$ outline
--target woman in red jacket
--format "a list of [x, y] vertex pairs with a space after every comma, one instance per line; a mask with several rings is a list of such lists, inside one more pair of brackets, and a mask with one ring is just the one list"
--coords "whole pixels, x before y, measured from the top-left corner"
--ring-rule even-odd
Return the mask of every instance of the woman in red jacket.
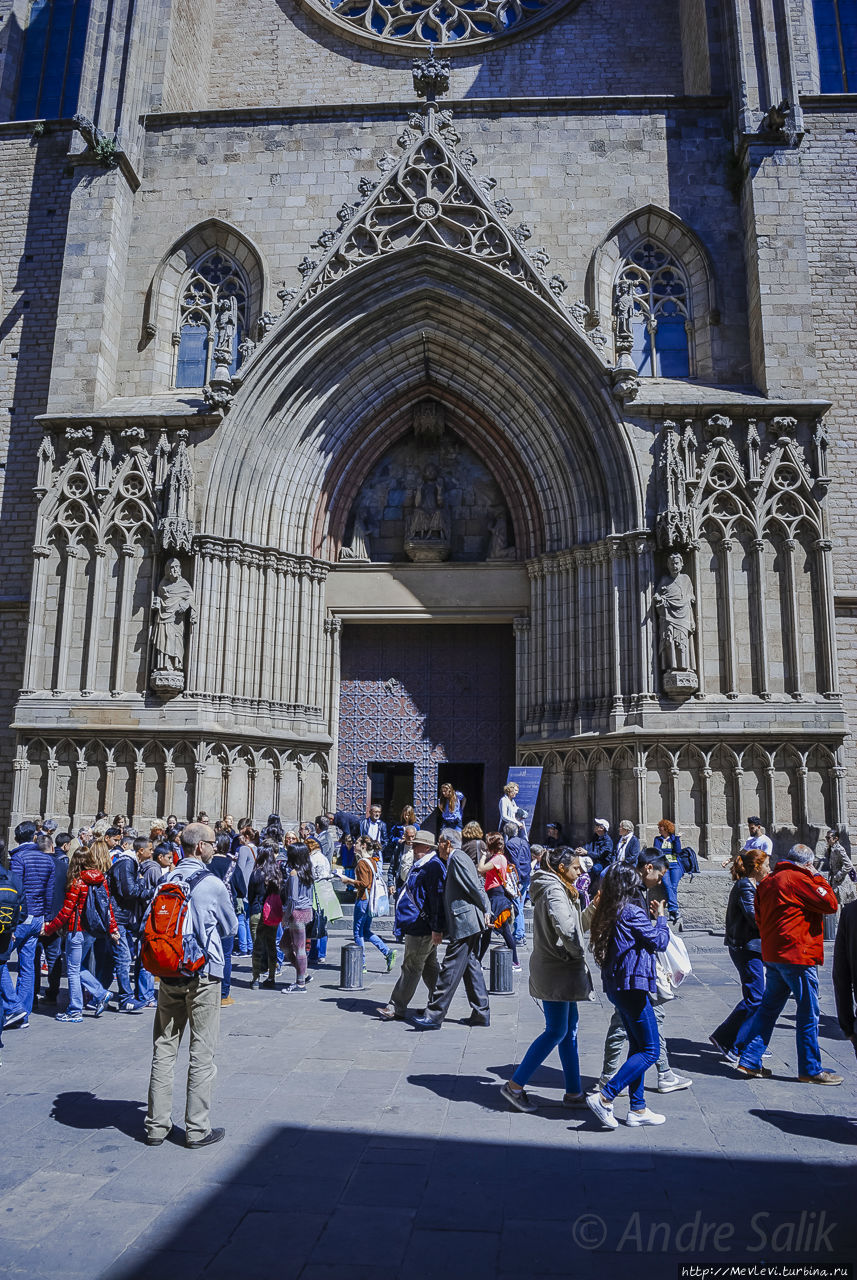
[[[62, 930], [66, 931], [65, 950], [66, 972], [69, 990], [69, 1001], [66, 1011], [56, 1015], [56, 1020], [65, 1023], [81, 1023], [83, 1006], [82, 987], [95, 999], [94, 1016], [99, 1018], [109, 999], [109, 993], [85, 966], [96, 936], [86, 929], [87, 922], [91, 927], [98, 914], [114, 941], [119, 937], [108, 888], [103, 874], [97, 867], [97, 853], [91, 848], [77, 851], [72, 857], [68, 871], [67, 889], [63, 906], [54, 918], [43, 926], [42, 937], [50, 937]], [[91, 892], [94, 896], [87, 914], [87, 900]]]

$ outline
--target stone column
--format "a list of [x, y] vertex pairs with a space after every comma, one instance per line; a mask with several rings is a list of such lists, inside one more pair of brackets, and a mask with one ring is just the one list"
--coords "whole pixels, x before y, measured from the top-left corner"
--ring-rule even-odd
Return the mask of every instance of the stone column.
[[[720, 562], [724, 588], [723, 599], [724, 647], [726, 661], [727, 697], [733, 700], [738, 699], [738, 666], [734, 614], [734, 577], [732, 556], [733, 542], [732, 538], [723, 538], [719, 544]], [[696, 649], [700, 647], [697, 641]]]
[[772, 697], [769, 687], [769, 669], [766, 615], [766, 575], [764, 557], [764, 539], [757, 538], [752, 541], [754, 556], [754, 567], [757, 625], [755, 631], [755, 640], [757, 671], [757, 676], [759, 683], [759, 696], [768, 702]]
[[639, 700], [643, 703], [656, 702], [657, 639], [654, 625], [652, 599], [654, 584], [654, 567], [651, 543], [647, 537], [638, 537], [634, 545], [636, 557], [638, 612], [640, 628], [640, 667], [638, 675]]
[[799, 701], [803, 700], [800, 640], [800, 623], [797, 598], [795, 567], [795, 555], [796, 543], [793, 538], [785, 538], [783, 542], [785, 565], [785, 589], [787, 597], [787, 625], [784, 639], [793, 673], [793, 688], [790, 693], [794, 700]]
[[678, 817], [679, 811], [679, 791], [678, 784], [680, 771], [677, 765], [673, 764], [670, 768], [670, 791], [671, 819], [678, 828], [679, 821]]
[[733, 784], [734, 790], [733, 795], [739, 828], [745, 814], [743, 799], [743, 781], [744, 771], [742, 765], [735, 765], [733, 772]]
[[834, 807], [833, 824], [841, 829], [847, 829], [848, 823], [847, 790], [846, 780], [848, 771], [839, 763], [831, 767], [830, 773], [833, 780], [833, 803]]
[[[116, 633], [116, 647], [113, 657], [113, 666], [111, 684], [111, 695], [116, 698], [125, 693], [126, 665], [129, 646], [128, 631], [133, 603], [135, 580], [135, 547], [129, 543], [121, 547], [120, 558], [120, 581], [118, 597], [118, 615]], [[199, 629], [194, 627], [193, 632]]]
[[613, 653], [611, 668], [612, 698], [610, 727], [617, 730], [623, 721], [624, 708], [622, 692], [622, 645], [623, 641], [621, 624], [622, 602], [625, 589], [625, 568], [626, 562], [624, 546], [619, 538], [611, 538], [608, 543], [611, 567], [611, 626]]
[[706, 765], [701, 769], [702, 787], [702, 803], [703, 815], [701, 849], [700, 851], [704, 857], [711, 858], [713, 843], [711, 816], [711, 786], [712, 768]]
[[192, 820], [196, 814], [202, 811], [203, 805], [203, 781], [206, 771], [206, 763], [197, 759], [194, 766], [194, 786], [192, 800], [192, 810], [189, 816]]
[[691, 545], [691, 569], [694, 593], [696, 603], [697, 629], [695, 637], [696, 664], [698, 680], [698, 688], [693, 697], [699, 700], [704, 700], [707, 696], [705, 686], [705, 673], [704, 650], [699, 622], [701, 621], [701, 603], [702, 599], [700, 575], [700, 543], [696, 542]]
[[224, 627], [225, 639], [223, 653], [223, 669], [222, 684], [216, 686], [226, 697], [235, 697], [237, 693], [236, 685], [238, 612], [240, 614], [242, 563], [238, 549], [229, 554], [226, 563], [226, 583], [222, 598], [221, 612], [224, 619]]
[[50, 555], [50, 547], [46, 545], [38, 545], [33, 548], [34, 563], [30, 607], [30, 622], [28, 630], [24, 669], [24, 687], [22, 693], [32, 693], [47, 686], [50, 675], [45, 666], [46, 658], [46, 636], [45, 615], [42, 603], [45, 599], [46, 560]]
[[174, 785], [175, 765], [170, 758], [164, 763], [164, 816], [170, 813], [174, 812]]
[[342, 628], [342, 618], [334, 615], [325, 619], [324, 629], [327, 640], [327, 668], [328, 694], [327, 698], [329, 713], [328, 728], [332, 741], [329, 757], [329, 773], [335, 781], [338, 773], [338, 747], [340, 692], [340, 648]]
[[25, 816], [30, 768], [26, 744], [20, 743], [13, 761], [13, 777], [12, 800], [10, 824], [12, 831]]
[[98, 542], [94, 547], [94, 569], [88, 643], [83, 659], [83, 668], [81, 674], [81, 694], [91, 696], [97, 685], [97, 655], [99, 650], [101, 621], [104, 615], [105, 597], [105, 579], [107, 546]]
[[49, 758], [46, 763], [46, 767], [48, 771], [48, 776], [46, 789], [45, 810], [46, 814], [53, 814], [56, 809], [56, 780], [57, 771], [59, 766], [54, 753], [56, 748], [50, 748]]
[[807, 786], [808, 770], [807, 765], [803, 764], [797, 769], [798, 785], [799, 831], [801, 839], [805, 839], [809, 818], [808, 785]]
[[68, 546], [66, 556], [66, 566], [61, 603], [59, 604], [58, 657], [55, 666], [56, 675], [53, 692], [58, 695], [66, 691], [71, 634], [74, 623], [74, 604], [77, 598], [78, 570], [79, 561], [87, 554], [82, 546], [73, 544]]
[[513, 627], [515, 639], [516, 661], [516, 736], [519, 737], [526, 732], [527, 724], [530, 718], [529, 706], [530, 690], [530, 652], [530, 618], [522, 615], [514, 618]]
[[637, 802], [637, 821], [642, 843], [646, 844], [648, 822], [647, 809], [646, 786], [647, 769], [644, 763], [639, 762], [642, 758], [638, 756], [638, 764], [634, 766], [633, 772], [636, 786]]
[[773, 830], [777, 823], [776, 812], [776, 803], [775, 782], [776, 770], [771, 764], [765, 769], [766, 779], [766, 799], [768, 809], [766, 825]]
[[830, 699], [839, 697], [839, 685], [836, 640], [836, 626], [834, 604], [834, 581], [832, 557], [832, 543], [830, 539], [822, 538], [815, 541], [814, 545], [817, 555], [818, 574], [820, 599], [819, 603], [822, 620], [821, 639], [823, 658], [824, 682], [825, 688], [821, 691], [824, 697]]
[[105, 768], [105, 784], [104, 809], [108, 814], [114, 813], [115, 778], [116, 768], [113, 748], [108, 748], [107, 762]]
[[136, 825], [137, 821], [142, 815], [142, 806], [143, 802], [142, 797], [145, 766], [142, 760], [138, 758], [134, 768], [133, 814], [130, 817], [132, 825]]

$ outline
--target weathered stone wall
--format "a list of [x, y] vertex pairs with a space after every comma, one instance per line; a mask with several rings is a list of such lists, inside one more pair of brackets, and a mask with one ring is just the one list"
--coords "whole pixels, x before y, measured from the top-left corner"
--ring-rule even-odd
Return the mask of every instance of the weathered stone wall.
[[36, 452], [41, 433], [32, 418], [46, 408], [69, 204], [73, 182], [62, 167], [68, 144], [67, 132], [30, 137], [30, 130], [17, 124], [0, 127], [0, 209], [4, 231], [0, 240], [0, 296], [3, 316], [0, 339], [0, 471], [3, 550], [0, 567], [0, 811], [7, 813], [11, 802], [11, 763], [15, 736], [9, 731], [14, 701], [21, 686], [33, 563], [32, 556], [36, 511], [32, 490], [36, 479]]
[[[742, 238], [739, 209], [729, 188], [730, 145], [723, 108], [633, 107], [616, 113], [602, 109], [523, 109], [510, 114], [462, 104], [455, 108], [456, 128], [477, 157], [476, 175], [496, 178], [495, 197], [504, 196], [515, 206], [510, 223], [525, 222], [532, 228], [532, 244], [546, 246], [551, 268], [567, 279], [569, 298], [583, 297], [586, 272], [595, 249], [617, 221], [650, 203], [670, 209], [700, 236], [714, 264], [719, 311], [715, 382], [745, 384], [749, 378]], [[144, 182], [136, 201], [126, 286], [121, 391], [127, 395], [158, 393], [169, 388], [158, 355], [169, 351], [174, 320], [162, 324], [155, 339], [139, 352], [144, 300], [159, 262], [178, 239], [212, 216], [235, 226], [259, 249], [267, 279], [276, 287], [300, 285], [297, 264], [306, 256], [317, 258], [316, 237], [332, 224], [342, 202], [355, 200], [360, 178], [378, 178], [377, 160], [394, 147], [408, 111], [401, 110], [340, 115], [287, 113], [277, 120], [261, 116], [245, 121], [151, 122]]]
[[[836, 578], [840, 673], [851, 725], [857, 723], [857, 680], [855, 620], [857, 613], [857, 519], [851, 497], [857, 472], [857, 263], [857, 108], [840, 100], [833, 109], [821, 97], [805, 107], [807, 134], [800, 151], [807, 231], [807, 251], [812, 293], [812, 310], [816, 339], [819, 395], [834, 402], [827, 419], [831, 432], [830, 469], [833, 480], [830, 508]], [[857, 745], [852, 735], [846, 746], [851, 796], [857, 795]]]

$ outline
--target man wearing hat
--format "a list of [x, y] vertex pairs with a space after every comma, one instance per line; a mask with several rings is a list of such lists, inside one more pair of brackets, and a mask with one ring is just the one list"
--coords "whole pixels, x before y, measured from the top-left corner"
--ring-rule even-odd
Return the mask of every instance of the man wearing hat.
[[438, 847], [439, 857], [446, 862], [446, 878], [444, 886], [444, 904], [447, 944], [444, 960], [430, 1001], [423, 1017], [415, 1019], [413, 1025], [421, 1031], [440, 1029], [456, 990], [463, 979], [471, 1010], [469, 1025], [487, 1027], [490, 1023], [490, 1009], [481, 963], [483, 933], [488, 929], [491, 906], [471, 857], [461, 849], [454, 849], [448, 832], [442, 830]]
[[413, 862], [409, 875], [396, 903], [396, 923], [406, 942], [401, 974], [392, 992], [389, 1003], [378, 1012], [384, 1021], [403, 1020], [420, 979], [424, 981], [430, 997], [438, 980], [437, 946], [442, 942], [445, 924], [443, 897], [447, 858], [453, 846], [447, 837], [439, 842], [443, 847], [440, 857], [432, 832], [418, 830], [413, 840]]

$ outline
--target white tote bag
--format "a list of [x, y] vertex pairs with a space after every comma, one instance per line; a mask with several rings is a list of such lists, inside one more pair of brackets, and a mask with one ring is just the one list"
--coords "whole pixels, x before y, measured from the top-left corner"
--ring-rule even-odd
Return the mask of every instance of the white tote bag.
[[677, 988], [693, 971], [692, 966], [686, 946], [679, 936], [671, 931], [669, 944], [663, 954], [672, 984]]

